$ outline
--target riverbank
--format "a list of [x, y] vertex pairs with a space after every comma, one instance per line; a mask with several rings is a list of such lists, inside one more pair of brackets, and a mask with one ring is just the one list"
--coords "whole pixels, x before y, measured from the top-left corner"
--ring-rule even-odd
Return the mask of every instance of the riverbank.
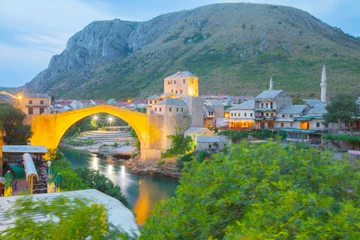
[[144, 174], [156, 176], [171, 177], [171, 178], [180, 179], [181, 175], [181, 171], [176, 165], [176, 158], [169, 158], [157, 160], [148, 161], [142, 161], [138, 156], [134, 158], [132, 158], [124, 162], [124, 165], [132, 172], [138, 174]]

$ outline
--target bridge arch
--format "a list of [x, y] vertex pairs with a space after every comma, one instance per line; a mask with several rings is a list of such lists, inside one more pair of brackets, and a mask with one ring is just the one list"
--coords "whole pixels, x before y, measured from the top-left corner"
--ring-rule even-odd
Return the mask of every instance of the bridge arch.
[[78, 121], [86, 117], [100, 113], [105, 113], [113, 115], [124, 120], [133, 128], [137, 135], [142, 146], [146, 145], [147, 133], [147, 119], [146, 114], [133, 111], [108, 105], [101, 105], [55, 114], [44, 114], [31, 116], [31, 129], [33, 134], [30, 140], [32, 145], [43, 145], [50, 149], [56, 149], [61, 139], [67, 130]]

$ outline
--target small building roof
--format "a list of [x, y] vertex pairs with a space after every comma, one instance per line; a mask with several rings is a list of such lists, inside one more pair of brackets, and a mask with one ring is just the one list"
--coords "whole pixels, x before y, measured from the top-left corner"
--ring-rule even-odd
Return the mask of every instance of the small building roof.
[[211, 106], [207, 105], [206, 104], [205, 109], [207, 112], [214, 112], [214, 110]]
[[3, 153], [47, 153], [48, 151], [48, 149], [46, 147], [42, 146], [38, 146], [20, 145], [3, 145], [2, 148]]
[[155, 100], [159, 99], [159, 96], [155, 94], [151, 96], [146, 99], [147, 100]]
[[166, 98], [161, 101], [153, 105], [173, 105], [182, 106], [186, 106], [186, 105], [183, 101], [178, 98]]
[[24, 96], [28, 98], [50, 98], [48, 94], [44, 93], [25, 93]]
[[183, 133], [188, 134], [204, 133], [212, 133], [208, 128], [204, 127], [191, 127], [188, 129]]
[[234, 106], [229, 108], [228, 110], [251, 110], [255, 108], [255, 100], [253, 99], [251, 99], [238, 105], [234, 105]]
[[223, 106], [223, 103], [221, 101], [217, 100], [210, 100], [209, 103], [210, 106]]
[[309, 113], [307, 114], [310, 116], [317, 115], [321, 115], [327, 113], [327, 112], [326, 108], [327, 104], [321, 103], [322, 104], [317, 104], [314, 108], [310, 109]]
[[13, 95], [4, 91], [1, 91], [0, 94], [0, 101], [3, 102], [12, 102], [16, 100], [16, 97]]
[[281, 108], [281, 109], [277, 111], [277, 113], [282, 114], [299, 114], [303, 112], [307, 107], [307, 105], [286, 105]]
[[316, 99], [304, 99], [302, 100], [306, 102], [306, 104], [307, 104], [311, 107], [309, 108], [313, 108], [318, 104], [323, 104], [320, 100]]
[[218, 143], [222, 142], [225, 143], [223, 142], [228, 142], [228, 138], [224, 136], [197, 136], [196, 138], [196, 142], [201, 143], [213, 143], [217, 142]]
[[171, 78], [184, 77], [195, 76], [194, 74], [188, 71], [180, 71], [176, 73], [165, 78]]
[[264, 91], [257, 96], [256, 97], [255, 99], [271, 99], [276, 98], [279, 94], [283, 92], [283, 90], [266, 90], [268, 91]]

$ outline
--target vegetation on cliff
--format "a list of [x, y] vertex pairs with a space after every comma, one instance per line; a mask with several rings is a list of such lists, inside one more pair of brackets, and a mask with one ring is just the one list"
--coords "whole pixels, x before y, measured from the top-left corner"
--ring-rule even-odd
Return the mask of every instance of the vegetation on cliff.
[[359, 170], [357, 165], [346, 160], [336, 160], [327, 152], [320, 152], [313, 148], [303, 149], [291, 145], [285, 148], [275, 141], [259, 145], [244, 142], [229, 149], [227, 154], [221, 153], [212, 156], [210, 160], [201, 162], [193, 161], [185, 168], [174, 198], [158, 203], [152, 216], [148, 219], [142, 230], [140, 239], [272, 239], [358, 239], [360, 235], [360, 210], [358, 209], [360, 188], [359, 181]]

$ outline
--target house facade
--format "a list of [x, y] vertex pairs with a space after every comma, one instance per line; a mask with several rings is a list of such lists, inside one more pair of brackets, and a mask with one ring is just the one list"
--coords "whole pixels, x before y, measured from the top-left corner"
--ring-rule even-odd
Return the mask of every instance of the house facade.
[[255, 117], [255, 109], [254, 111], [255, 106], [255, 102], [253, 99], [234, 106], [228, 109], [229, 113], [229, 128], [232, 129], [253, 129], [255, 125], [254, 123]]
[[27, 115], [45, 114], [49, 114], [50, 112], [51, 102], [51, 98], [46, 94], [36, 93], [34, 94], [28, 93], [23, 95], [19, 95], [19, 101], [21, 110]]

